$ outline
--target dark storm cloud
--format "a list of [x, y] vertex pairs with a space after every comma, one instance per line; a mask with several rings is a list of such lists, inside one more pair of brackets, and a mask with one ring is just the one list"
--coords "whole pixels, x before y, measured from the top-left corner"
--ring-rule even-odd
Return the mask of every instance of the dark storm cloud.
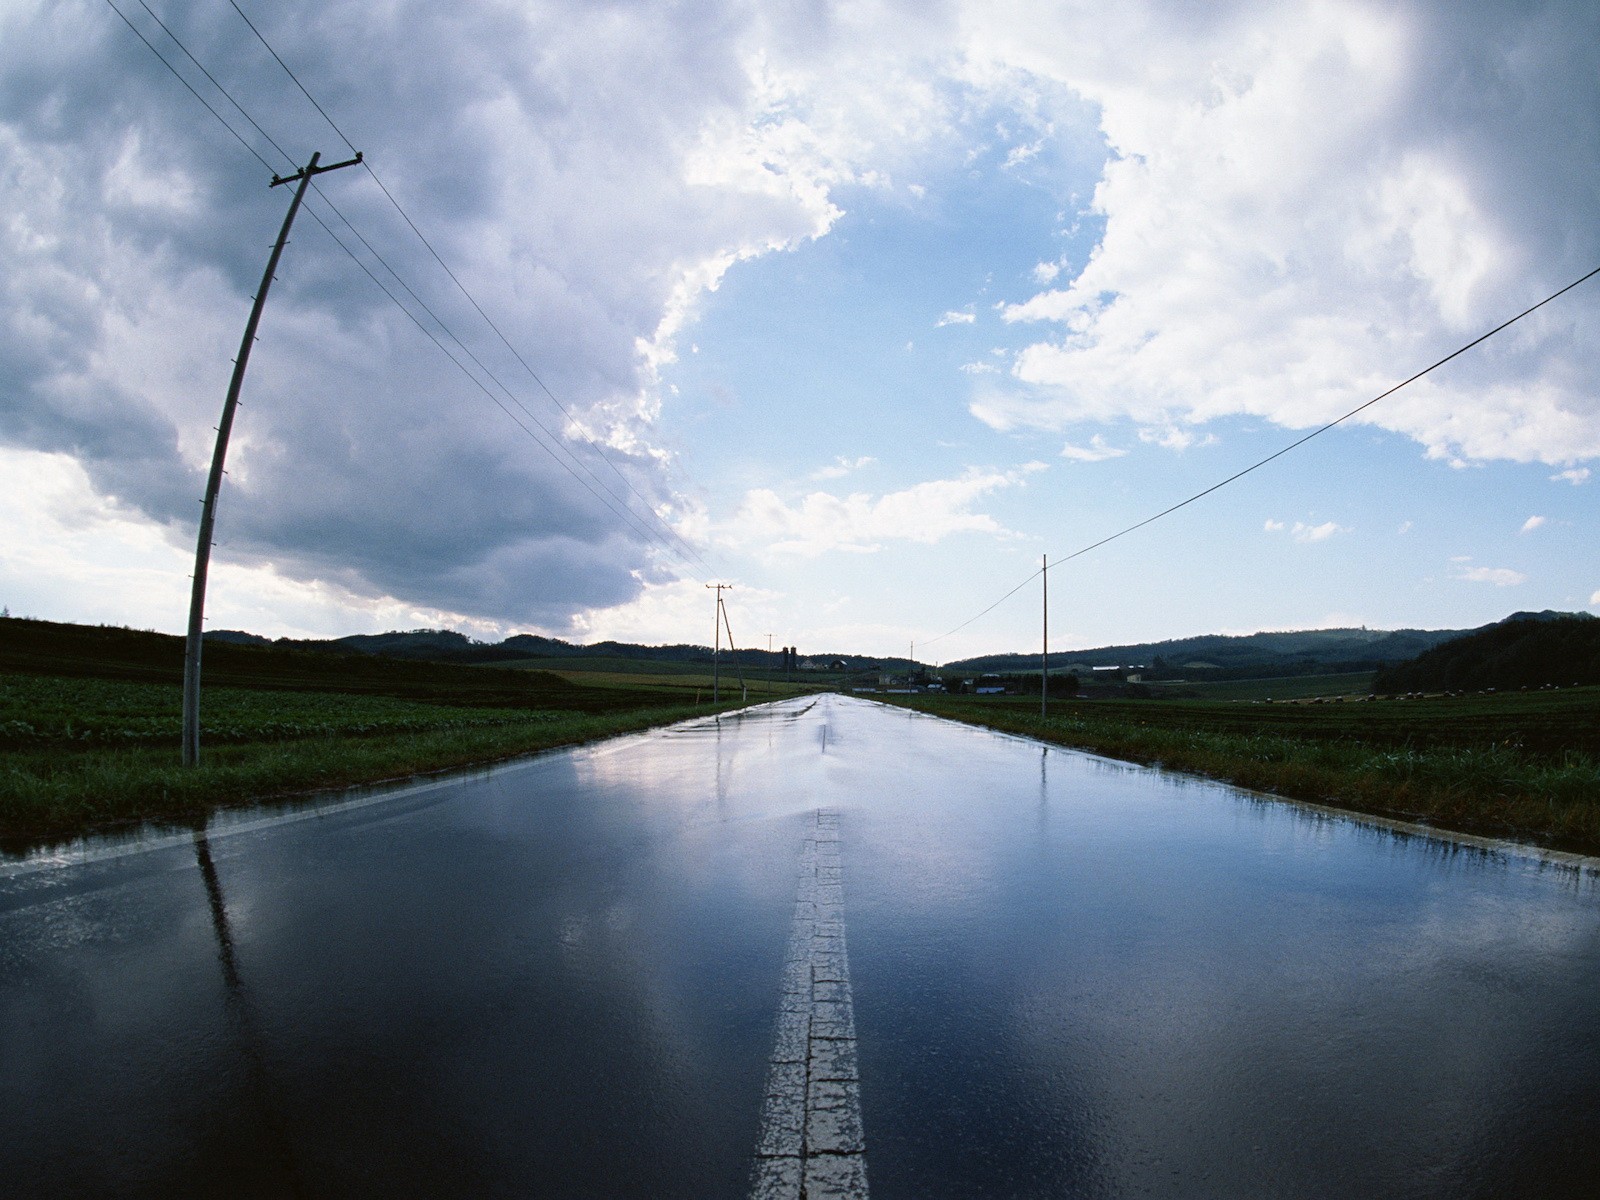
[[1575, 212], [1590, 210], [1600, 191], [1600, 126], [1596, 66], [1600, 59], [1600, 10], [1587, 3], [1480, 3], [1435, 3], [1424, 8], [1419, 40], [1428, 52], [1420, 54], [1410, 100], [1417, 127], [1425, 136], [1469, 164], [1491, 210], [1506, 214], [1521, 239], [1537, 251], [1528, 255], [1530, 268], [1554, 282], [1600, 265], [1600, 231], [1591, 220], [1574, 220]]
[[[684, 269], [745, 244], [809, 233], [809, 214], [759, 197], [748, 204], [682, 184], [682, 161], [709, 110], [741, 100], [748, 81], [729, 43], [741, 19], [721, 6], [333, 4], [246, 5], [247, 10], [545, 382], [573, 412], [648, 441], [648, 391], [638, 346], [654, 336]], [[70, 453], [98, 488], [188, 538], [214, 422], [250, 299], [288, 197], [103, 4], [63, 3], [0, 16], [0, 169], [16, 205], [0, 237], [0, 436], [14, 446]], [[279, 272], [246, 385], [219, 522], [221, 553], [296, 577], [337, 579], [356, 591], [503, 621], [561, 625], [576, 610], [625, 601], [661, 570], [659, 553], [461, 376], [315, 223], [320, 216], [396, 294], [412, 301], [314, 193]], [[284, 148], [284, 158], [211, 88], [144, 10], [135, 0], [118, 6], [279, 172], [320, 150], [326, 163], [349, 153], [228, 5], [151, 4], [172, 31]], [[318, 187], [550, 430], [565, 423], [359, 167], [320, 178]], [[635, 489], [658, 502], [669, 493], [652, 458], [611, 452]], [[614, 474], [580, 446], [605, 488], [634, 500]]]

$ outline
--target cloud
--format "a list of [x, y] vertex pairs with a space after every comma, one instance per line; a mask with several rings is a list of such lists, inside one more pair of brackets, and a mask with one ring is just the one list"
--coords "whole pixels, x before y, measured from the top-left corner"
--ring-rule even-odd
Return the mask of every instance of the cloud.
[[1088, 463], [1098, 462], [1125, 456], [1126, 450], [1108, 446], [1101, 435], [1092, 436], [1089, 447], [1082, 447], [1067, 443], [1060, 452], [1060, 456], [1073, 461]]
[[1488, 583], [1498, 587], [1517, 586], [1527, 581], [1528, 576], [1523, 573], [1507, 568], [1473, 567], [1464, 567], [1452, 577], [1464, 581]]
[[974, 312], [968, 311], [956, 311], [952, 310], [944, 313], [936, 323], [936, 327], [943, 327], [954, 324], [974, 324], [977, 318]]
[[833, 464], [819, 469], [810, 476], [813, 480], [824, 480], [840, 478], [853, 472], [875, 464], [878, 460], [870, 455], [854, 458], [838, 457]]
[[[1129, 419], [1154, 427], [1194, 425], [1236, 414], [1264, 417], [1290, 429], [1310, 428], [1346, 411], [1586, 271], [1600, 258], [1600, 233], [1571, 223], [1600, 187], [1600, 110], [1574, 88], [1600, 46], [1600, 23], [1585, 5], [1558, 2], [1533, 14], [1509, 7], [1422, 2], [1381, 7], [1334, 0], [1324, 4], [1223, 4], [1205, 10], [1148, 1], [1107, 11], [1041, 3], [1005, 5], [977, 24], [988, 70], [1047, 100], [1055, 83], [1095, 103], [1111, 154], [1092, 200], [1105, 232], [1081, 272], [1003, 310], [1006, 321], [1045, 332], [1016, 358], [1017, 390], [985, 406], [1009, 426], [1058, 431], [1077, 421]], [[1441, 458], [1560, 462], [1600, 456], [1600, 358], [1584, 352], [1582, 331], [1600, 318], [1600, 290], [1578, 290], [1441, 372], [1382, 402], [1360, 419], [1413, 438]]]
[[1590, 477], [1590, 468], [1575, 468], [1560, 472], [1550, 477], [1551, 481], [1567, 482], [1575, 486], [1585, 483]]
[[[649, 512], [682, 510], [653, 429], [662, 401], [658, 376], [700, 301], [735, 263], [822, 236], [840, 215], [831, 193], [840, 186], [885, 186], [900, 136], [917, 145], [927, 86], [910, 64], [873, 69], [858, 56], [830, 60], [831, 33], [799, 17], [774, 25], [739, 7], [606, 10], [550, 3], [395, 14], [355, 0], [301, 1], [264, 8], [257, 22], [564, 406], [559, 412], [453, 287], [362, 168], [319, 178], [279, 272], [247, 379], [219, 520], [219, 559], [439, 610], [563, 628], [573, 613], [625, 602], [681, 567], [640, 525], [658, 532]], [[71, 1], [0, 11], [0, 149], [10, 180], [0, 256], [0, 444], [76, 458], [96, 492], [180, 546], [189, 540], [231, 358], [287, 197], [103, 7]], [[184, 10], [168, 15], [173, 29], [292, 154], [343, 150], [240, 20]], [[449, 364], [318, 226], [319, 217], [365, 255], [328, 204], [336, 203], [516, 396], [492, 399]], [[842, 86], [838, 99], [816, 84], [819, 69]], [[291, 165], [259, 142], [279, 172]]]
[[1323, 541], [1337, 534], [1353, 532], [1350, 528], [1342, 526], [1331, 520], [1315, 526], [1296, 521], [1290, 528], [1284, 522], [1268, 519], [1264, 524], [1264, 531], [1270, 534], [1284, 532], [1286, 528], [1294, 540], [1301, 543], [1313, 543]]
[[[1068, 430], [1078, 421], [1132, 420], [1142, 439], [1178, 450], [1207, 440], [1206, 423], [1241, 413], [1304, 429], [1345, 410], [1600, 261], [1600, 234], [1580, 220], [1600, 186], [1600, 113], [1588, 85], [1600, 35], [1592, 6], [1319, 3], [1065, 5], [1037, 0], [935, 5], [909, 20], [899, 6], [477, 4], [397, 10], [351, 0], [288, 0], [262, 9], [258, 22], [569, 412], [558, 412], [451, 285], [362, 169], [324, 176], [318, 184], [517, 396], [510, 416], [444, 359], [317, 225], [344, 226], [314, 192], [278, 276], [246, 385], [221, 512], [219, 557], [238, 569], [465, 619], [549, 625], [634, 601], [682, 569], [613, 506], [680, 517], [688, 510], [658, 431], [665, 371], [704, 300], [737, 265], [827, 236], [859, 191], [937, 200], [926, 187], [972, 111], [1004, 112], [1011, 167], [1030, 176], [1092, 121], [1106, 153], [1087, 213], [1063, 188], [1061, 226], [1100, 230], [1089, 256], [1042, 263], [1000, 313], [1027, 345], [997, 375], [972, 368], [973, 414], [998, 429]], [[0, 151], [9, 183], [0, 257], [0, 445], [72, 459], [123, 522], [180, 549], [193, 537], [194, 513], [233, 350], [286, 199], [113, 16], [88, 0], [0, 7]], [[1600, 295], [1590, 284], [1364, 415], [1451, 462], [1542, 461], [1578, 485], [1600, 453], [1600, 360], [1586, 350]], [[176, 6], [172, 27], [294, 156], [345, 151], [232, 13]], [[848, 517], [839, 546], [878, 544], [876, 518]], [[584, 463], [547, 453], [521, 404]]]
[[[700, 580], [676, 580], [662, 583], [643, 582], [639, 593], [626, 603], [583, 611], [572, 619], [573, 639], [583, 643], [611, 640], [620, 641], [712, 645], [713, 597]], [[782, 611], [783, 594], [765, 589], [740, 585], [725, 593], [728, 620], [738, 646], [765, 646], [765, 639], [757, 634], [786, 627], [786, 619]]]
[[1297, 521], [1292, 531], [1292, 536], [1298, 541], [1306, 543], [1322, 541], [1338, 533], [1346, 533], [1351, 531], [1347, 528], [1331, 521], [1311, 527]]
[[1547, 519], [1543, 516], [1535, 515], [1528, 518], [1521, 527], [1519, 532], [1524, 533], [1532, 532], [1545, 524]]
[[1590, 598], [1589, 603], [1590, 607], [1600, 607], [1600, 591], [1596, 591]]
[[1414, 521], [1407, 520], [1402, 522], [1396, 531], [1398, 535], [1404, 535], [1410, 532], [1414, 527]]
[[1157, 426], [1148, 426], [1137, 430], [1140, 441], [1174, 451], [1183, 451], [1197, 445], [1202, 446], [1214, 444], [1217, 439], [1212, 434], [1198, 435], [1188, 429], [1184, 429], [1170, 423]]
[[756, 546], [770, 552], [813, 557], [835, 550], [856, 553], [873, 553], [892, 540], [933, 544], [960, 532], [1010, 536], [992, 516], [972, 511], [972, 505], [993, 492], [1018, 485], [1041, 464], [1031, 464], [1010, 472], [970, 470], [956, 479], [930, 481], [878, 497], [864, 492], [841, 496], [815, 491], [791, 504], [769, 489], [752, 489], [724, 533], [732, 543]]

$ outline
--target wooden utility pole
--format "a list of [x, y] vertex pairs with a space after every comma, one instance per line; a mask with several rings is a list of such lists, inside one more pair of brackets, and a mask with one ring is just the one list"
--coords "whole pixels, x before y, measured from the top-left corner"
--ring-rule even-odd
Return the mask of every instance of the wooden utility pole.
[[[733, 585], [719, 584], [706, 584], [707, 589], [713, 589], [717, 592], [714, 619], [713, 684], [713, 703], [719, 702], [719, 668], [720, 642], [723, 626], [726, 620], [723, 607], [722, 592], [731, 589]], [[731, 651], [732, 647], [731, 629], [729, 636]]]
[[735, 654], [734, 661], [741, 687], [741, 701], [748, 703], [748, 685], [742, 671], [742, 667], [737, 659], [735, 645], [725, 603], [721, 604], [719, 595], [719, 603], [724, 626], [728, 637], [730, 654]]
[[327, 166], [319, 166], [320, 153], [314, 153], [306, 167], [288, 177], [275, 176], [269, 186], [295, 182], [299, 183], [271, 253], [246, 326], [222, 412], [201, 515], [185, 651], [182, 732], [182, 761], [185, 766], [198, 766], [200, 741], [199, 706], [205, 591], [215, 521], [216, 505], [223, 475], [226, 451], [245, 371], [271, 283], [307, 187], [315, 175], [361, 163], [360, 152], [353, 159]]
[[1042, 556], [1042, 569], [1041, 574], [1043, 585], [1042, 624], [1042, 674], [1041, 697], [1041, 718], [1047, 717], [1048, 685], [1048, 570], [1047, 556]]

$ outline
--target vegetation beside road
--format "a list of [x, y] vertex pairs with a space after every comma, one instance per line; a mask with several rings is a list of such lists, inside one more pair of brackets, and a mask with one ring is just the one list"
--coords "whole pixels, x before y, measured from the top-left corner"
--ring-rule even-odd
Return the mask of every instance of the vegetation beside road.
[[145, 820], [198, 821], [213, 808], [482, 764], [736, 708], [735, 702], [694, 704], [682, 689], [654, 689], [648, 680], [611, 680], [608, 687], [582, 687], [552, 674], [248, 646], [205, 645], [207, 682], [202, 701], [202, 763], [188, 770], [179, 765], [182, 640], [159, 633], [0, 619], [0, 842], [13, 849], [110, 825]]
[[1050, 716], [1040, 718], [1038, 697], [882, 696], [891, 703], [1121, 759], [1159, 765], [1301, 800], [1591, 853], [1600, 853], [1600, 687], [1555, 691], [1335, 705], [1283, 704], [1223, 704], [1189, 701], [1052, 701]]

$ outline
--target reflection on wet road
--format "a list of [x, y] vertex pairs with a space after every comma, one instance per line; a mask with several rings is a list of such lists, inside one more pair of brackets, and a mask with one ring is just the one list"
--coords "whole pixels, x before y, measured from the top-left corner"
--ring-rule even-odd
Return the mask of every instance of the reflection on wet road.
[[1454, 845], [838, 697], [789, 702], [341, 805], [219, 818], [204, 832], [99, 842], [0, 866], [0, 1176], [9, 1194], [155, 1196], [811, 1196], [864, 1194], [869, 1159], [873, 1196], [1581, 1196], [1600, 1174], [1600, 873]]

